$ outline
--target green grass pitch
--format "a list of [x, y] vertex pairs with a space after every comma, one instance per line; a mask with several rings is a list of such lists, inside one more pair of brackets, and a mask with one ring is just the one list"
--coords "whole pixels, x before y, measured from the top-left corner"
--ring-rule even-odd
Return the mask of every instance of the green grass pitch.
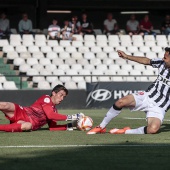
[[[121, 114], [109, 123], [106, 134], [86, 135], [86, 132], [77, 130], [73, 131], [49, 131], [46, 126], [42, 127], [40, 130], [32, 132], [12, 133], [0, 132], [0, 170], [21, 170], [19, 169], [28, 170], [63, 170], [67, 169], [72, 170], [114, 170], [137, 170], [166, 170], [170, 169], [170, 112], [167, 113], [159, 133], [154, 135], [112, 135], [108, 133], [109, 129], [116, 127], [117, 128], [122, 128], [129, 125], [131, 128], [135, 128], [146, 125], [145, 116], [144, 112], [131, 112], [128, 110], [123, 110]], [[91, 117], [94, 122], [94, 126], [99, 125], [108, 109], [90, 109], [88, 110], [59, 110], [60, 113], [65, 114], [72, 114], [82, 112]], [[0, 115], [0, 120], [1, 124], [9, 123], [1, 112]], [[62, 124], [66, 122], [61, 122]]]

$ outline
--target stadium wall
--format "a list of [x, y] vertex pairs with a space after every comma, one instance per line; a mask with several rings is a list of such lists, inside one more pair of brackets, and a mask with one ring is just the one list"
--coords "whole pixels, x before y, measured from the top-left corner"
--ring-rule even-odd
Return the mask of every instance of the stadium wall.
[[[62, 109], [75, 109], [96, 108], [108, 108], [118, 99], [131, 93], [146, 90], [151, 83], [152, 82], [128, 82], [124, 83], [120, 82], [98, 82], [94, 83], [87, 83], [86, 87], [88, 88], [85, 90], [69, 90], [69, 94], [68, 95], [65, 99], [57, 108]], [[51, 94], [51, 90], [2, 90], [4, 91], [0, 91], [0, 101], [7, 101], [16, 103], [21, 105], [22, 106], [28, 106], [32, 104], [32, 103], [42, 95], [46, 94], [49, 95]]]

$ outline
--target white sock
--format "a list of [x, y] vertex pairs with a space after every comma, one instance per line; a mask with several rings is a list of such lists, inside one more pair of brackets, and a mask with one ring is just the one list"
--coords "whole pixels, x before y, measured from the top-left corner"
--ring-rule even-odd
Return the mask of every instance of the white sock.
[[126, 129], [125, 134], [145, 134], [144, 131], [145, 126], [141, 127], [138, 127], [140, 128], [127, 130]]
[[120, 110], [115, 110], [113, 107], [113, 105], [106, 114], [106, 115], [100, 125], [101, 128], [105, 128], [108, 123], [122, 111]]

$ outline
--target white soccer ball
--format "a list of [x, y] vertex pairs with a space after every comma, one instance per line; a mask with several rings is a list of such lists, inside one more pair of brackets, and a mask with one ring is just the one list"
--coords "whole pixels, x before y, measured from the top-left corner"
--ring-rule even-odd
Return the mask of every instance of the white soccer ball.
[[82, 131], [87, 131], [91, 129], [93, 125], [93, 121], [91, 117], [87, 116], [83, 116], [85, 117], [80, 118], [77, 123], [77, 128]]

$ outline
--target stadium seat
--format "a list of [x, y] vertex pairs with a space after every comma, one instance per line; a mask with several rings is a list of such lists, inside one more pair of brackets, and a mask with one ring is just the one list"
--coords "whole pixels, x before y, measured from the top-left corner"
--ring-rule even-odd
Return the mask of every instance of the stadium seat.
[[106, 41], [107, 43], [108, 39], [107, 41], [107, 36], [105, 35], [96, 35], [96, 39], [97, 43], [99, 41]]
[[71, 65], [71, 69], [76, 70], [78, 70], [82, 69], [82, 65], [77, 63], [76, 65], [76, 63]]
[[47, 46], [46, 45], [46, 41], [44, 40], [45, 41], [41, 40], [35, 40], [35, 45], [39, 47]]
[[146, 46], [141, 46], [140, 48], [139, 46], [139, 51], [145, 53], [150, 51], [150, 47]]
[[78, 58], [77, 63], [82, 65], [82, 66], [90, 64], [88, 63], [90, 62], [86, 59], [84, 58], [80, 59], [79, 60]]
[[61, 76], [60, 75], [59, 80], [64, 83], [72, 81], [71, 80], [71, 76]]
[[91, 48], [91, 52], [95, 53], [102, 52], [102, 51], [101, 47], [96, 46], [92, 46]]
[[101, 60], [102, 59], [96, 58], [92, 58], [94, 59], [90, 59], [90, 64], [96, 66], [102, 63]]
[[146, 53], [146, 57], [150, 58], [151, 59], [157, 58], [157, 56], [156, 52], [151, 51]]
[[51, 89], [50, 83], [47, 81], [39, 81], [37, 87], [39, 89]]
[[0, 90], [3, 90], [4, 89], [2, 83], [0, 81]]
[[39, 52], [40, 50], [38, 46], [32, 45], [34, 46], [30, 46], [29, 45], [28, 50], [30, 53]]
[[77, 82], [77, 88], [80, 89], [86, 89], [86, 82], [84, 81], [79, 81], [81, 82]]
[[108, 65], [109, 69], [109, 70], [113, 70], [117, 71], [120, 70], [120, 65], [119, 64], [115, 64], [113, 65]]
[[138, 47], [134, 46], [128, 46], [127, 49], [130, 53], [138, 52]]
[[7, 81], [5, 76], [1, 74], [0, 75], [0, 83], [2, 83], [6, 81]]
[[96, 46], [100, 47], [104, 48], [102, 47], [107, 47], [108, 46], [107, 41], [97, 41], [96, 44]]
[[7, 39], [0, 39], [0, 47], [7, 46], [9, 45], [9, 43]]
[[53, 51], [57, 53], [64, 52], [64, 48], [61, 46], [55, 46], [53, 49]]
[[40, 58], [39, 60], [39, 64], [43, 65], [43, 66], [51, 64], [51, 60], [48, 58]]
[[25, 64], [25, 60], [22, 58], [21, 58], [17, 57], [19, 58], [14, 58], [13, 62], [14, 66], [19, 66], [23, 64]]
[[32, 68], [27, 70], [26, 75], [30, 76], [39, 75], [39, 73], [36, 69]]
[[112, 81], [117, 82], [123, 82], [124, 80], [122, 76], [113, 76], [112, 79]]
[[112, 81], [110, 76], [98, 76], [98, 81], [101, 82], [108, 82]]
[[132, 42], [136, 41], [141, 42], [143, 42], [144, 41], [142, 35], [132, 35]]
[[44, 76], [48, 75], [52, 75], [52, 71], [49, 70], [41, 69], [39, 72], [40, 75], [44, 75]]
[[69, 40], [60, 40], [59, 45], [63, 47], [71, 46], [71, 44]]
[[97, 82], [98, 81], [98, 77], [101, 75], [104, 75], [104, 72], [101, 70], [96, 69], [92, 70], [92, 76], [93, 74], [92, 79], [93, 82]]
[[3, 84], [3, 89], [6, 90], [17, 90], [18, 89], [14, 81], [5, 81]]
[[107, 53], [115, 51], [114, 50], [114, 48], [110, 46], [107, 46], [103, 47], [103, 52]]
[[142, 73], [144, 75], [154, 75], [154, 71], [152, 70], [151, 70], [145, 69], [147, 70], [143, 70]]
[[76, 47], [72, 46], [67, 46], [66, 48], [65, 46], [65, 51], [69, 53], [76, 52], [77, 52], [77, 51]]
[[52, 72], [53, 70], [57, 69], [57, 66], [56, 65], [51, 63], [52, 64], [47, 64], [44, 66], [45, 70], [48, 70]]
[[52, 71], [53, 75], [60, 76], [61, 75], [65, 75], [65, 73], [63, 69], [56, 69]]
[[33, 76], [32, 80], [35, 84], [36, 83], [40, 82], [45, 81], [45, 77], [41, 76]]
[[138, 65], [134, 65], [134, 70], [138, 70], [141, 71], [146, 70], [146, 69], [145, 65], [137, 64]]
[[96, 46], [95, 42], [93, 41], [85, 41], [84, 44], [84, 46], [88, 47], [92, 48], [90, 47]]
[[168, 45], [169, 47], [169, 43], [166, 41], [159, 40], [158, 42], [157, 40], [157, 46], [159, 46], [163, 48], [167, 47]]
[[108, 70], [104, 70], [104, 75], [109, 75], [109, 76], [118, 74], [116, 72], [116, 70], [106, 69]]
[[122, 41], [121, 40], [120, 45], [125, 47], [132, 46], [132, 42], [130, 41]]
[[53, 60], [52, 58], [52, 64], [58, 65], [63, 64], [64, 64], [64, 63], [63, 59], [58, 58], [54, 58]]
[[36, 40], [41, 41], [46, 41], [46, 36], [43, 34], [35, 34], [35, 41], [38, 41]]
[[51, 52], [52, 50], [50, 46], [42, 46], [41, 49], [42, 52], [45, 53]]
[[83, 57], [82, 53], [75, 51], [77, 52], [72, 52], [71, 55], [72, 58], [78, 60], [83, 58]]
[[115, 46], [115, 51], [120, 50], [127, 52], [126, 51], [126, 47], [124, 46], [117, 46], [116, 48]]
[[32, 68], [38, 70], [36, 71], [40, 72], [40, 70], [44, 69], [44, 66], [39, 64], [38, 62], [38, 64], [34, 64], [32, 67]]
[[59, 64], [58, 66], [58, 70], [59, 69], [65, 70], [70, 68], [71, 67], [67, 64]]
[[40, 51], [35, 51], [37, 52], [33, 52], [32, 55], [33, 58], [38, 58], [36, 59], [44, 58], [45, 57], [43, 53]]
[[85, 36], [84, 34], [84, 41], [89, 41], [92, 42], [90, 41], [94, 42], [96, 41], [96, 40], [94, 35], [90, 35], [86, 34]]
[[23, 34], [22, 39], [22, 41], [26, 40], [24, 41], [30, 41], [34, 42], [34, 38], [32, 34]]
[[144, 42], [150, 41], [151, 43], [151, 41], [155, 42], [155, 38], [154, 35], [145, 35], [144, 38]]
[[75, 82], [74, 81], [70, 81], [68, 82], [69, 81], [65, 82], [65, 87], [68, 89], [77, 89], [77, 86]]
[[73, 58], [69, 58], [65, 60], [65, 64], [71, 65], [76, 64], [76, 60]]
[[[90, 82], [91, 81], [91, 76], [90, 75], [91, 75], [91, 71], [86, 69], [79, 70], [79, 75], [82, 75], [84, 77], [84, 79], [86, 82]], [[94, 70], [94, 67], [93, 67]], [[89, 75], [89, 76], [88, 76]]]
[[116, 47], [120, 46], [120, 43], [117, 41], [110, 41], [109, 40], [108, 45], [112, 47]]
[[51, 84], [51, 88], [53, 88], [57, 85], [59, 84], [62, 85], [64, 84], [59, 80], [56, 81], [52, 82]]
[[87, 70], [91, 71], [95, 69], [94, 65], [84, 65], [84, 69]]
[[14, 58], [19, 58], [19, 56], [17, 52], [15, 51], [9, 51], [11, 52], [7, 52], [7, 59], [12, 60], [16, 59]]
[[83, 46], [83, 42], [81, 41], [76, 41], [78, 40], [72, 42], [72, 46], [76, 47], [77, 48]]
[[127, 61], [120, 58], [119, 58], [115, 60], [115, 64], [123, 65], [127, 65]]
[[27, 58], [26, 61], [26, 63], [30, 65], [31, 66], [32, 66], [39, 63], [37, 58]]
[[114, 59], [114, 60], [119, 58], [118, 53], [115, 51], [111, 51], [113, 52], [109, 52], [108, 56], [110, 59]]
[[158, 58], [163, 58], [164, 57], [164, 53], [166, 52], [162, 51], [160, 52], [158, 52]]
[[132, 65], [128, 65], [130, 64], [126, 65], [121, 65], [121, 69], [124, 70], [129, 71], [133, 70], [133, 69]]
[[144, 46], [144, 42], [142, 41], [134, 40], [133, 42], [133, 46], [139, 47]]
[[108, 65], [113, 65], [114, 64], [114, 60], [110, 58], [103, 58], [103, 64]]
[[32, 68], [31, 67], [30, 65], [25, 63], [25, 64], [20, 65], [19, 68], [19, 72], [22, 73], [26, 73], [28, 69]]
[[58, 58], [58, 54], [57, 53], [53, 51], [49, 51], [48, 53], [47, 51], [46, 58], [53, 59]]
[[82, 47], [78, 47], [78, 52], [82, 53], [89, 52], [89, 50], [90, 52], [89, 47], [85, 46], [80, 46]]
[[87, 59], [91, 59], [95, 58], [95, 54], [92, 52], [85, 52], [84, 54], [84, 58]]
[[55, 47], [59, 45], [57, 40], [48, 40], [47, 43], [47, 45], [51, 47]]
[[97, 70], [100, 70], [104, 71], [108, 69], [107, 66], [108, 65], [102, 64], [98, 64], [96, 67]]
[[22, 41], [21, 35], [19, 34], [11, 34], [10, 36], [10, 40]]
[[57, 82], [58, 81], [58, 77], [56, 76], [48, 76], [46, 77], [46, 81], [48, 81], [50, 83]]
[[156, 42], [154, 41], [146, 41], [145, 44], [145, 46], [151, 47], [156, 46]]
[[64, 51], [59, 53], [59, 58], [62, 59], [66, 59], [70, 58], [70, 54], [68, 52]]
[[30, 52], [26, 51], [28, 52], [21, 52], [20, 54], [20, 58], [25, 58], [23, 59], [31, 58], [31, 56]]
[[27, 47], [35, 45], [33, 44], [35, 43], [31, 40], [24, 40], [23, 39], [22, 44]]
[[134, 52], [134, 56], [139, 57], [143, 57], [145, 55], [144, 52], [139, 51], [135, 51], [137, 52]]
[[152, 48], [151, 46], [151, 51], [158, 53], [159, 52], [163, 51], [162, 47], [158, 46], [153, 46]]
[[108, 35], [108, 41], [119, 42], [120, 42], [119, 36], [117, 35]]
[[106, 58], [107, 58], [107, 53], [105, 52], [97, 52], [96, 54], [96, 58], [102, 59], [102, 60]]
[[121, 75], [121, 76], [125, 75], [129, 75], [129, 72], [126, 70], [117, 70], [117, 75]]
[[19, 53], [23, 52], [27, 52], [27, 50], [26, 46], [22, 45], [18, 45], [17, 47], [16, 45], [15, 51]]
[[15, 51], [13, 46], [9, 45], [5, 45], [7, 46], [3, 46], [2, 51], [5, 53], [11, 52], [12, 50], [12, 52]]
[[20, 46], [21, 45], [21, 41], [19, 40], [12, 39], [11, 41], [10, 39], [10, 45], [15, 46], [13, 47], [17, 46]]
[[83, 36], [80, 34], [73, 34], [73, 37], [77, 38], [76, 39], [76, 41], [84, 41]]

